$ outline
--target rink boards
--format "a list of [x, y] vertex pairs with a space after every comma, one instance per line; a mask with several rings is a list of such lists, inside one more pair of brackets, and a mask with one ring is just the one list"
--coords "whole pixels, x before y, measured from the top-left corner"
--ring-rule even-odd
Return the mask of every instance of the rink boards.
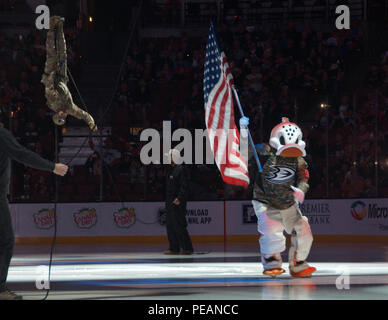
[[[124, 204], [117, 203], [61, 203], [57, 205], [57, 237], [145, 237], [166, 236], [164, 202], [133, 202]], [[349, 199], [347, 200], [306, 200], [301, 206], [301, 211], [309, 220], [314, 235], [343, 235], [388, 236], [388, 199]], [[211, 201], [201, 202], [188, 202], [187, 209], [188, 230], [192, 236], [212, 236], [222, 238], [226, 236], [248, 235], [257, 236], [256, 217], [250, 201]], [[54, 224], [54, 204], [11, 204], [11, 210], [16, 238], [47, 238], [53, 236]]]

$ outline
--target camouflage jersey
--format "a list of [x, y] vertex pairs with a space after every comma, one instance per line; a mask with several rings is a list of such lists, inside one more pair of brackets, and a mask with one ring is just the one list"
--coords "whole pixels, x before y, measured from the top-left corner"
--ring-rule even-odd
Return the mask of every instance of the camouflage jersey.
[[253, 186], [253, 199], [267, 204], [271, 207], [282, 210], [290, 207], [295, 203], [294, 199], [293, 192], [290, 186], [295, 186], [306, 193], [309, 188], [308, 182], [309, 176], [307, 168], [307, 164], [303, 157], [284, 157], [276, 156], [275, 150], [266, 145], [266, 152], [260, 156], [260, 161], [264, 160], [262, 173], [260, 174], [255, 163], [251, 163], [249, 169]]

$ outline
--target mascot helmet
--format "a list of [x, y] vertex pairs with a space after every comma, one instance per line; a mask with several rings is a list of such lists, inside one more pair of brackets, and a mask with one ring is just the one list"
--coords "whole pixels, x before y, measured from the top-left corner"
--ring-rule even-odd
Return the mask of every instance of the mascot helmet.
[[290, 122], [288, 118], [282, 118], [282, 122], [276, 126], [272, 129], [269, 143], [276, 151], [276, 156], [291, 157], [298, 157], [306, 155], [305, 148], [305, 143], [302, 139], [302, 132], [300, 128], [294, 123]]

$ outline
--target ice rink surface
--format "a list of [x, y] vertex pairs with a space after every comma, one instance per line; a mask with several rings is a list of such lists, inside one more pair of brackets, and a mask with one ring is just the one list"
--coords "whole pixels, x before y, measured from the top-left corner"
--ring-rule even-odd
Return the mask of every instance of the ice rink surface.
[[[92, 245], [56, 245], [51, 274], [51, 288], [49, 299], [101, 299], [182, 300], [225, 300], [324, 299], [388, 299], [388, 244], [380, 243], [357, 244], [319, 243], [313, 245], [309, 262], [318, 269], [312, 278], [296, 279], [289, 276], [287, 263], [283, 266], [287, 272], [275, 279], [263, 275], [258, 253], [258, 249], [256, 243], [243, 243], [224, 246], [220, 244], [198, 245], [193, 256], [163, 256], [164, 245], [143, 244]], [[16, 246], [8, 278], [8, 286], [26, 299], [36, 300], [44, 298], [45, 291], [37, 289], [40, 279], [46, 279], [49, 259], [49, 246]], [[287, 255], [283, 254], [283, 260], [287, 261]]]

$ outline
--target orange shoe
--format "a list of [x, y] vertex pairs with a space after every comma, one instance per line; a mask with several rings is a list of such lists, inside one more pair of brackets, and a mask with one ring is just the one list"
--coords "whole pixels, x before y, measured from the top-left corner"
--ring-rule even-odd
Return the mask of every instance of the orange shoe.
[[300, 278], [304, 278], [309, 277], [317, 270], [315, 267], [308, 266], [308, 267], [298, 272], [293, 271], [290, 267], [290, 273], [292, 277]]
[[275, 268], [271, 269], [267, 269], [263, 271], [263, 274], [266, 275], [273, 277], [275, 277], [284, 273], [286, 271], [282, 268]]
[[299, 278], [303, 278], [310, 277], [316, 270], [316, 268], [311, 266], [305, 261], [297, 261], [296, 257], [297, 253], [295, 244], [296, 240], [296, 237], [291, 237], [291, 246], [289, 252], [289, 267], [290, 275], [293, 277]]

